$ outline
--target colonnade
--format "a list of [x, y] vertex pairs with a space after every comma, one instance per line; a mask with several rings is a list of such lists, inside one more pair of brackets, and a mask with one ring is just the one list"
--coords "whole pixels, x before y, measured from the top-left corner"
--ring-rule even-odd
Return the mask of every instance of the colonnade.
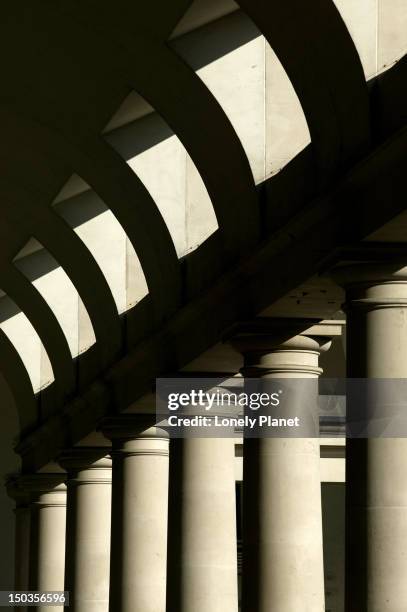
[[[351, 438], [347, 440], [346, 479], [346, 551], [345, 584], [346, 612], [400, 612], [407, 609], [407, 490], [407, 437], [394, 438], [394, 431], [391, 437]], [[355, 379], [372, 379], [395, 382], [392, 389], [388, 382], [376, 387], [381, 396], [379, 400], [383, 406], [394, 401], [398, 384], [402, 393], [401, 402], [405, 404], [405, 383], [407, 379], [407, 268], [396, 262], [384, 264], [378, 261], [357, 265], [342, 265], [335, 270], [334, 278], [346, 289], [347, 337], [347, 377]], [[406, 431], [400, 430], [400, 435], [406, 435]]]
[[[78, 612], [238, 612], [234, 456], [234, 443], [230, 438], [188, 438], [169, 441], [166, 432], [147, 423], [144, 417], [125, 414], [106, 419], [100, 427], [112, 444], [111, 449], [76, 447], [56, 458], [66, 473], [21, 475], [10, 481], [9, 492], [16, 500], [16, 589], [70, 590], [70, 609]], [[244, 442], [243, 473], [243, 612], [324, 612], [324, 589], [319, 444], [318, 438], [246, 438]], [[407, 439], [348, 440], [347, 460], [347, 612], [394, 612], [407, 609], [407, 558], [405, 547], [407, 532]], [[348, 372], [351, 377], [407, 378], [407, 270], [397, 266], [363, 265], [337, 268], [336, 279], [346, 288]], [[316, 419], [320, 352], [329, 348], [330, 338], [339, 333], [335, 324], [311, 324], [309, 320], [258, 320], [237, 330], [231, 342], [243, 354], [245, 378], [304, 378], [314, 381]]]

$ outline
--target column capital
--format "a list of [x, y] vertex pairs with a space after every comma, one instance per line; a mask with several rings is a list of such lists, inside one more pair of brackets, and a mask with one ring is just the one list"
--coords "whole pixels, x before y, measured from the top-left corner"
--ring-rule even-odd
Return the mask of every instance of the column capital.
[[[242, 393], [244, 389], [244, 380], [241, 374], [235, 375], [201, 371], [196, 373], [187, 372], [187, 376], [183, 377], [183, 371], [178, 377], [180, 383], [179, 387], [171, 387], [180, 396], [184, 390], [187, 394], [192, 390], [195, 395], [188, 404], [179, 404], [174, 415], [193, 418], [201, 415], [203, 410], [207, 423], [226, 417], [235, 417], [242, 411], [242, 407], [238, 403], [237, 394]], [[165, 424], [169, 428], [168, 419], [171, 413], [167, 411], [164, 392], [159, 409], [159, 426]], [[168, 402], [171, 393], [166, 389]]]
[[407, 305], [407, 250], [406, 245], [395, 245], [384, 243], [366, 242], [355, 246], [342, 249], [328, 262], [324, 275], [329, 276], [340, 286], [346, 290], [346, 302], [345, 307], [349, 308], [349, 303], [356, 307], [402, 307]]
[[61, 466], [66, 470], [68, 475], [67, 482], [68, 487], [84, 484], [111, 484], [111, 472], [112, 462], [109, 455], [110, 451], [110, 447], [76, 447], [62, 452], [58, 461]]
[[20, 479], [21, 485], [27, 488], [27, 490], [34, 491], [47, 491], [58, 488], [64, 488], [65, 474], [52, 472], [37, 472], [30, 474], [21, 474]]
[[16, 509], [23, 507], [28, 505], [30, 501], [30, 494], [22, 481], [22, 474], [13, 474], [8, 476], [5, 484], [7, 493], [9, 497], [15, 501], [16, 505]]
[[101, 428], [105, 436], [112, 441], [112, 449], [111, 453], [112, 457], [118, 457], [144, 455], [168, 456], [169, 452], [169, 436], [168, 432], [154, 425], [154, 421], [155, 415], [141, 415], [126, 413], [126, 414], [108, 417], [101, 423]]
[[363, 262], [345, 263], [335, 266], [330, 272], [332, 279], [346, 290], [346, 301], [344, 305], [344, 310], [359, 308], [370, 309], [407, 307], [407, 267], [404, 262]]
[[269, 374], [281, 374], [318, 376], [323, 371], [318, 366], [318, 360], [320, 353], [329, 349], [333, 337], [341, 335], [344, 322], [333, 320], [320, 321], [311, 319], [285, 318], [259, 318], [239, 324], [229, 334], [229, 342], [244, 355], [245, 363], [242, 373], [247, 376], [263, 376]]
[[68, 473], [72, 472], [76, 472], [83, 469], [94, 469], [92, 470], [111, 468], [111, 460], [109, 456], [110, 447], [82, 447], [78, 446], [71, 449], [64, 450], [59, 457], [58, 462]]
[[28, 493], [30, 504], [45, 506], [66, 506], [66, 487], [65, 483], [66, 475], [61, 473], [35, 473], [33, 474], [22, 474], [19, 480], [21, 487]]
[[389, 262], [377, 261], [358, 261], [356, 262], [346, 262], [338, 264], [330, 270], [330, 275], [340, 286], [347, 287], [354, 284], [369, 284], [372, 282], [407, 282], [407, 270], [406, 261]]
[[113, 442], [118, 440], [149, 439], [153, 439], [168, 438], [168, 432], [155, 426], [155, 414], [140, 414], [126, 413], [124, 414], [107, 417], [101, 422], [99, 428], [107, 438]]
[[250, 321], [240, 323], [233, 327], [225, 339], [230, 342], [241, 352], [255, 350], [259, 351], [273, 349], [311, 350], [322, 351], [324, 347], [333, 337], [341, 335], [344, 322], [336, 320], [320, 320], [305, 318], [258, 317]]

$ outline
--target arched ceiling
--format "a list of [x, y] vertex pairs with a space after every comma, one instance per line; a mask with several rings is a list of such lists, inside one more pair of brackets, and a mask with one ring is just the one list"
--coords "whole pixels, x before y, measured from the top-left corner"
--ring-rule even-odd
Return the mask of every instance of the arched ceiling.
[[[85, 0], [65, 2], [48, 0], [40, 3], [25, 2], [4, 7], [0, 33], [0, 51], [2, 59], [0, 212], [3, 232], [0, 242], [0, 287], [29, 318], [42, 342], [52, 364], [54, 383], [39, 396], [37, 410], [26, 372], [16, 350], [2, 333], [0, 337], [1, 364], [21, 411], [20, 422], [24, 435], [71, 405], [89, 412], [79, 435], [92, 427], [97, 416], [112, 403], [123, 409], [156, 373], [180, 366], [218, 339], [226, 326], [243, 315], [254, 314], [270, 299], [278, 298], [265, 286], [255, 289], [247, 301], [230, 305], [228, 291], [250, 277], [251, 258], [255, 253], [260, 271], [264, 249], [269, 254], [296, 240], [299, 230], [291, 235], [265, 223], [275, 190], [293, 170], [307, 178], [307, 193], [293, 193], [294, 185], [286, 192], [300, 202], [295, 212], [303, 213], [312, 201], [322, 204], [328, 197], [324, 216], [341, 203], [329, 193], [336, 189], [346, 172], [355, 172], [356, 163], [372, 154], [377, 134], [372, 132], [371, 99], [359, 55], [341, 15], [331, 0], [271, 2], [266, 0], [239, 0], [239, 8], [253, 21], [277, 55], [299, 98], [311, 137], [311, 145], [281, 173], [256, 188], [247, 154], [225, 110], [203, 81], [178, 53], [171, 41], [173, 30], [189, 15], [191, 0], [144, 2], [117, 0], [114, 4]], [[191, 254], [179, 259], [171, 235], [156, 202], [138, 176], [103, 136], [105, 127], [131, 91], [137, 93], [160, 115], [185, 148], [207, 189], [219, 228]], [[92, 254], [51, 204], [72, 175], [79, 175], [113, 213], [134, 247], [148, 286], [148, 296], [120, 318], [110, 286]], [[67, 342], [51, 306], [15, 264], [15, 257], [33, 237], [57, 260], [71, 279], [90, 318], [97, 342], [91, 351], [73, 360]], [[134, 369], [134, 378], [142, 380], [138, 387], [116, 382], [128, 368]], [[280, 282], [280, 292], [307, 272], [301, 265], [298, 272]], [[296, 222], [304, 229], [321, 220], [304, 215]], [[406, 67], [402, 62], [393, 69], [398, 79]], [[316, 260], [304, 258], [309, 264], [309, 274], [315, 273]], [[400, 115], [400, 86], [393, 94]], [[392, 114], [391, 103], [379, 112]], [[187, 331], [190, 312], [193, 337]], [[101, 391], [111, 384], [102, 401]], [[358, 240], [364, 237], [362, 231], [354, 233]], [[298, 237], [298, 247], [308, 248]], [[378, 214], [378, 223], [387, 220]], [[394, 209], [401, 208], [395, 198]]]

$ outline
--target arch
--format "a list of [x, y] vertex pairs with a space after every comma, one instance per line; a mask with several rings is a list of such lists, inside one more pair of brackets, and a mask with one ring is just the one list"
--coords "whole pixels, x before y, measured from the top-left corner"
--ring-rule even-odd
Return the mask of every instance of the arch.
[[79, 238], [63, 220], [32, 191], [28, 193], [19, 185], [7, 183], [0, 179], [0, 196], [3, 196], [3, 211], [14, 225], [23, 226], [27, 234], [34, 236], [53, 256], [66, 272], [84, 303], [92, 322], [101, 358], [101, 365], [105, 366], [113, 361], [114, 357], [118, 356], [121, 346], [121, 331], [119, 318], [112, 294], [105, 278], [90, 252]]
[[183, 144], [160, 115], [138, 94], [131, 92], [110, 120], [109, 125], [120, 123], [124, 108], [130, 119], [110, 131], [104, 129], [104, 137], [126, 162], [138, 175], [152, 195], [158, 206], [169, 230], [180, 259], [187, 256], [217, 232], [219, 228], [213, 205], [201, 176]]
[[308, 4], [300, 0], [292, 0], [277, 3], [266, 0], [238, 0], [239, 6], [247, 13], [264, 35], [279, 58], [295, 89], [302, 105], [308, 124], [315, 156], [319, 183], [324, 184], [340, 169], [345, 167], [360, 156], [367, 150], [370, 140], [370, 128], [368, 90], [359, 56], [348, 31], [332, 0], [316, 0]]
[[49, 357], [53, 370], [56, 388], [60, 399], [62, 400], [68, 397], [73, 393], [75, 386], [75, 378], [74, 365], [66, 338], [52, 310], [38, 291], [24, 276], [21, 272], [10, 263], [0, 261], [0, 284], [2, 288], [11, 298], [30, 321], [41, 340]]
[[140, 262], [127, 234], [113, 213], [90, 187], [77, 176], [72, 175], [52, 203], [52, 209], [71, 229], [79, 238], [90, 252], [101, 271], [111, 291], [119, 317], [148, 295], [148, 289]]
[[[259, 212], [257, 196], [250, 166], [244, 149], [226, 114], [211, 92], [190, 67], [167, 46], [157, 47], [144, 40], [142, 44], [143, 48], [147, 47], [151, 63], [147, 66], [143, 66], [138, 59], [136, 75], [130, 77], [132, 86], [162, 115], [180, 139], [197, 167], [211, 199], [222, 235], [225, 252], [233, 256], [253, 245], [259, 239]], [[188, 112], [184, 111], [183, 105], [179, 103], [179, 99], [188, 101]], [[134, 61], [141, 56], [140, 49], [134, 49]], [[149, 77], [151, 69], [158, 77], [153, 80]]]
[[18, 413], [20, 429], [22, 434], [27, 428], [36, 424], [38, 417], [37, 405], [29, 377], [26, 369], [16, 349], [5, 333], [0, 328], [0, 358], [1, 370], [14, 398]]
[[[115, 64], [118, 79], [144, 97], [163, 118], [185, 146], [204, 182], [214, 208], [226, 253], [233, 257], [253, 245], [259, 239], [259, 219], [258, 200], [248, 159], [241, 143], [226, 114], [209, 90], [191, 68], [170, 49], [166, 42], [173, 28], [191, 4], [183, 0], [171, 2], [171, 6], [161, 1], [155, 10], [163, 12], [167, 21], [165, 27], [160, 25], [160, 35], [153, 34], [155, 21], [148, 23], [148, 10], [136, 18], [136, 32], [128, 33], [135, 23], [131, 18], [114, 28], [115, 18], [111, 19], [110, 12], [99, 11], [95, 20], [91, 5], [82, 7], [76, 12], [65, 8], [66, 19], [71, 19], [75, 26], [93, 32], [95, 47], [109, 41], [112, 58]], [[117, 10], [122, 15], [143, 7], [131, 7], [131, 3], [121, 2]], [[184, 112], [184, 104], [188, 104], [188, 113]]]
[[22, 141], [27, 141], [45, 157], [61, 161], [70, 173], [77, 173], [88, 183], [112, 211], [128, 235], [140, 260], [152, 300], [156, 322], [174, 312], [180, 301], [180, 268], [171, 237], [154, 201], [142, 183], [117, 153], [100, 137], [84, 129], [76, 142], [75, 136], [39, 122], [25, 114], [17, 113], [3, 105], [0, 110], [14, 138], [20, 137]]

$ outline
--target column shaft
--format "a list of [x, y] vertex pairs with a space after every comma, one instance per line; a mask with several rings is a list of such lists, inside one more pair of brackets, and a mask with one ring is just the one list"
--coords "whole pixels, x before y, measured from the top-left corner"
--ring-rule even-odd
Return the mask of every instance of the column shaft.
[[[14, 551], [15, 555], [14, 570], [14, 590], [19, 591], [28, 590], [29, 584], [29, 551], [30, 529], [30, 514], [29, 497], [27, 493], [21, 485], [21, 478], [14, 476], [7, 483], [7, 491], [10, 497], [14, 499], [16, 504], [14, 512], [15, 514], [15, 526]], [[16, 608], [17, 612], [26, 612], [27, 606], [20, 606]]]
[[[32, 493], [30, 535], [30, 559], [29, 586], [30, 590], [43, 591], [64, 591], [64, 583], [65, 534], [66, 526], [66, 488], [62, 481], [61, 475], [38, 474], [28, 477]], [[39, 612], [63, 612], [63, 606], [40, 606], [33, 608]]]
[[167, 594], [167, 612], [237, 612], [237, 560], [234, 453], [234, 440], [230, 438], [191, 438], [175, 440], [171, 443], [169, 555]]
[[[319, 438], [290, 438], [266, 437], [257, 439], [244, 437], [243, 484], [243, 551], [242, 612], [323, 612], [325, 608], [323, 557]], [[268, 379], [308, 379], [302, 384], [300, 380], [290, 383], [292, 410], [304, 403], [303, 392], [307, 393], [306, 404], [313, 413], [314, 421], [318, 424], [318, 377], [321, 372], [318, 361], [320, 351], [329, 347], [330, 342], [321, 326], [313, 326], [313, 335], [298, 335], [298, 328], [307, 329], [305, 324], [275, 321], [267, 325], [274, 325], [274, 332], [242, 335], [235, 338], [233, 343], [244, 354], [245, 364], [242, 373], [247, 378], [259, 378], [266, 384]], [[337, 331], [329, 335], [340, 333], [340, 326]]]
[[[346, 612], [400, 612], [407, 609], [407, 557], [406, 553], [407, 525], [407, 438], [381, 438], [347, 439], [346, 479]], [[347, 289], [346, 301], [347, 317], [347, 367], [349, 378], [380, 379], [407, 379], [407, 270], [395, 265], [383, 267], [379, 265], [366, 265], [339, 268], [335, 275]]]
[[110, 527], [111, 521], [111, 459], [104, 456], [107, 449], [85, 448], [78, 447], [64, 454], [60, 460], [61, 465], [68, 471], [67, 488], [67, 534], [65, 572], [65, 589], [70, 592], [70, 609], [74, 612], [108, 612], [109, 606]]
[[29, 550], [30, 528], [30, 510], [28, 506], [17, 506], [15, 510], [15, 590], [28, 590], [29, 568]]
[[153, 427], [146, 430], [141, 428], [136, 417], [123, 415], [105, 428], [105, 434], [112, 439], [112, 532], [111, 555], [110, 596], [110, 612], [165, 612], [168, 490], [168, 439], [166, 433]]
[[244, 498], [243, 534], [243, 611], [267, 612], [274, 609], [283, 612], [320, 612], [324, 610], [324, 587], [319, 443], [319, 439], [258, 439], [244, 440], [243, 494]]

